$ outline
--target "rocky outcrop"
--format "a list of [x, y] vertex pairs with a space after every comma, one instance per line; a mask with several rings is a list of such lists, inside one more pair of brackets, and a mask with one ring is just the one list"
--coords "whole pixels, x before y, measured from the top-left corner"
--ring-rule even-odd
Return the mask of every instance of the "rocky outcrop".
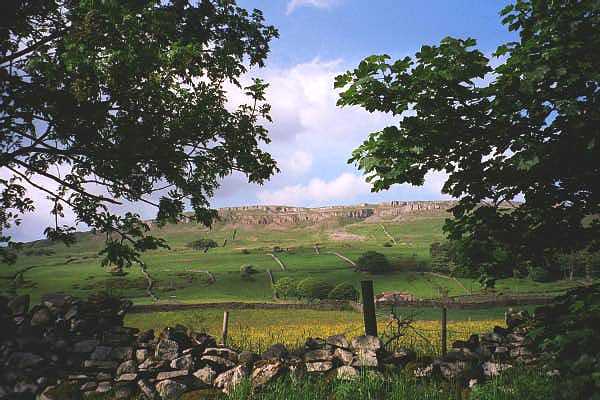
[[397, 217], [406, 214], [431, 211], [446, 211], [457, 203], [450, 201], [425, 201], [405, 202], [395, 201], [386, 203], [374, 204], [364, 204], [353, 206], [339, 206], [312, 208], [281, 206], [254, 206], [223, 208], [218, 210], [220, 219], [225, 222], [247, 225], [267, 225], [271, 224], [284, 225], [312, 224], [337, 218], [363, 220], [372, 216], [387, 218]]

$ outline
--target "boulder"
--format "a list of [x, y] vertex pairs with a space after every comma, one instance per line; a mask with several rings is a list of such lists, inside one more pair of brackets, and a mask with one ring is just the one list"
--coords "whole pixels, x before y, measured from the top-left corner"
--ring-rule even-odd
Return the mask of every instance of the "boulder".
[[112, 399], [117, 400], [127, 400], [132, 398], [135, 393], [135, 387], [133, 383], [127, 382], [119, 382], [114, 386]]
[[37, 308], [32, 314], [30, 322], [31, 326], [45, 327], [49, 325], [54, 322], [54, 318], [49, 308], [43, 306]]
[[112, 384], [109, 382], [105, 382], [107, 381], [98, 383], [98, 385], [96, 389], [96, 393], [106, 393], [112, 390]]
[[347, 349], [351, 346], [348, 340], [345, 336], [340, 334], [341, 335], [337, 335], [329, 336], [326, 340], [326, 344], [327, 344], [331, 346], [339, 348]]
[[153, 385], [151, 385], [148, 381], [144, 379], [141, 379], [136, 382], [140, 391], [145, 397], [148, 400], [159, 400], [160, 396]]
[[305, 364], [306, 366], [306, 371], [310, 373], [322, 373], [330, 371], [333, 367], [333, 363], [330, 361], [318, 361], [316, 362], [310, 362]]
[[158, 381], [165, 380], [169, 380], [177, 378], [185, 377], [189, 375], [189, 371], [187, 370], [177, 370], [175, 371], [167, 371], [159, 372], [156, 376], [156, 380]]
[[188, 354], [183, 356], [176, 358], [170, 362], [170, 366], [172, 369], [181, 370], [190, 370], [194, 368], [194, 359], [192, 355]]
[[215, 338], [207, 334], [203, 333], [191, 332], [190, 337], [192, 343], [194, 347], [199, 349], [201, 353], [204, 349], [209, 348], [216, 347], [217, 344]]
[[249, 351], [243, 351], [239, 353], [238, 358], [238, 363], [247, 365], [248, 367], [252, 367], [256, 361], [257, 361], [261, 358], [257, 354]]
[[252, 386], [255, 388], [260, 388], [264, 386], [276, 378], [282, 375], [286, 370], [285, 365], [280, 361], [273, 362], [268, 362], [264, 364], [259, 367], [256, 367], [252, 373], [251, 378]]
[[186, 391], [187, 387], [185, 384], [181, 383], [171, 380], [162, 380], [156, 384], [155, 388], [159, 395], [161, 399], [166, 400], [175, 400], [179, 399], [182, 394]]
[[93, 391], [97, 388], [98, 384], [95, 382], [87, 382], [80, 386], [80, 391], [85, 392], [89, 391]]
[[214, 381], [217, 376], [217, 372], [214, 369], [207, 365], [193, 373], [193, 376], [197, 379], [199, 386], [211, 387], [213, 385]]
[[234, 351], [230, 349], [226, 348], [206, 348], [203, 353], [203, 356], [215, 356], [227, 359], [228, 360], [235, 363], [238, 361], [238, 354]]
[[379, 365], [377, 354], [373, 351], [365, 350], [361, 350], [356, 352], [353, 358], [352, 365], [353, 367], [366, 368], [377, 368]]
[[13, 298], [8, 302], [7, 306], [11, 311], [13, 316], [22, 315], [27, 313], [29, 309], [30, 303], [30, 295], [21, 295]]
[[127, 361], [122, 362], [117, 369], [116, 374], [117, 375], [119, 375], [131, 373], [136, 373], [137, 371], [137, 365], [135, 361], [131, 360], [127, 360]]
[[498, 376], [501, 372], [506, 370], [512, 367], [511, 365], [507, 364], [503, 364], [492, 362], [484, 362], [481, 366], [485, 377], [489, 378]]
[[360, 352], [370, 352], [377, 353], [382, 349], [383, 345], [381, 339], [375, 336], [367, 335], [363, 335], [357, 337], [352, 340], [352, 347], [355, 351]]
[[265, 360], [276, 359], [284, 359], [288, 357], [289, 353], [285, 345], [284, 345], [280, 343], [273, 345], [266, 350], [261, 356], [261, 358]]
[[335, 359], [339, 360], [339, 362], [345, 365], [349, 365], [353, 362], [354, 355], [351, 351], [345, 350], [341, 348], [336, 348], [333, 355]]
[[138, 374], [136, 373], [124, 373], [126, 374], [119, 375], [116, 381], [121, 382], [133, 382], [137, 380], [138, 378]]
[[135, 353], [135, 357], [137, 362], [141, 364], [142, 363], [147, 360], [150, 356], [150, 351], [147, 349], [137, 349]]
[[216, 371], [222, 372], [229, 369], [234, 368], [236, 364], [224, 358], [216, 356], [206, 355], [208, 356], [202, 356], [201, 361], [207, 363], [213, 367]]
[[304, 354], [304, 361], [306, 362], [325, 361], [331, 361], [333, 358], [332, 354], [330, 350], [323, 349], [321, 350], [313, 350], [309, 351]]
[[176, 341], [168, 339], [161, 339], [156, 347], [155, 356], [158, 360], [170, 361], [178, 357], [179, 351], [179, 345]]
[[219, 389], [221, 389], [224, 393], [229, 394], [242, 380], [248, 376], [248, 371], [245, 365], [240, 365], [236, 367], [217, 376], [214, 382], [214, 386]]

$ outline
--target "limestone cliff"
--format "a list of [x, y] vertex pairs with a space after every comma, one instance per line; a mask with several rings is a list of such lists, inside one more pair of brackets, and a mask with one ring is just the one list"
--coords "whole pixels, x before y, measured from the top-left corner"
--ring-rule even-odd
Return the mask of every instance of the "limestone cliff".
[[377, 217], [389, 219], [408, 214], [430, 212], [439, 212], [447, 210], [457, 203], [454, 201], [394, 201], [378, 204], [363, 204], [351, 206], [333, 206], [313, 208], [286, 206], [263, 205], [222, 208], [217, 211], [222, 222], [245, 225], [267, 225], [271, 224], [284, 225], [311, 224], [341, 218], [345, 219], [362, 220], [372, 217]]

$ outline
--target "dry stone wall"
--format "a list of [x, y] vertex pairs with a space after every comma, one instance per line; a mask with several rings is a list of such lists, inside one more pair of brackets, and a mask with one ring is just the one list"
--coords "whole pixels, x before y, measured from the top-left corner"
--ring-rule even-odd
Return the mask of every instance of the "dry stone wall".
[[[380, 338], [372, 336], [347, 337], [343, 335], [336, 335], [323, 339], [308, 338], [303, 348], [291, 350], [280, 344], [275, 344], [261, 354], [220, 346], [213, 337], [204, 333], [191, 331], [180, 325], [156, 333], [152, 330], [141, 331], [123, 326], [123, 317], [131, 306], [131, 302], [98, 295], [84, 302], [65, 295], [44, 296], [42, 304], [30, 307], [28, 295], [9, 299], [0, 297], [0, 366], [0, 399], [32, 399], [49, 400], [65, 398], [64, 387], [70, 388], [69, 398], [86, 398], [104, 394], [107, 398], [121, 399], [138, 398], [154, 400], [178, 399], [185, 392], [200, 390], [229, 392], [244, 379], [248, 379], [256, 391], [286, 373], [299, 377], [308, 373], [341, 379], [354, 379], [362, 373], [382, 375], [385, 371], [399, 370], [415, 363], [416, 354], [408, 348], [385, 349]], [[417, 376], [437, 376], [471, 385], [511, 367], [511, 361], [532, 362], [536, 359], [528, 349], [522, 323], [526, 318], [526, 314], [508, 313], [507, 328], [496, 327], [493, 332], [482, 336], [474, 335], [466, 341], [457, 341], [447, 355], [419, 368], [412, 369]]]

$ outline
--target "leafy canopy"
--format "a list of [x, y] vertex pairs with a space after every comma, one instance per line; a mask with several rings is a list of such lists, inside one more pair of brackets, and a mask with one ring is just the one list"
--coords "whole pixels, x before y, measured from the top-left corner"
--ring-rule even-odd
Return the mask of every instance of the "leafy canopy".
[[[540, 0], [518, 0], [501, 11], [502, 22], [519, 36], [518, 41], [504, 44], [490, 58], [477, 48], [475, 39], [446, 38], [437, 46], [424, 46], [414, 56], [392, 61], [388, 55], [374, 55], [366, 58], [353, 70], [336, 77], [335, 87], [343, 89], [338, 100], [340, 106], [359, 105], [371, 112], [379, 111], [402, 118], [398, 124], [370, 134], [349, 160], [366, 174], [375, 192], [399, 183], [423, 185], [425, 174], [432, 169], [449, 174], [442, 191], [460, 199], [445, 227], [452, 239], [497, 240], [523, 259], [542, 263], [549, 250], [571, 251], [593, 245], [598, 246], [600, 238], [600, 109], [600, 4], [593, 0], [572, 0], [551, 2]], [[516, 208], [506, 209], [506, 204], [513, 204]]]
[[[209, 199], [219, 185], [219, 180], [235, 171], [245, 174], [250, 182], [261, 183], [276, 171], [276, 163], [259, 145], [270, 140], [260, 121], [269, 120], [269, 105], [265, 103], [265, 83], [259, 80], [244, 89], [247, 104], [228, 108], [225, 84], [242, 89], [238, 78], [252, 66], [262, 66], [269, 51], [269, 42], [279, 35], [274, 27], [265, 24], [262, 12], [242, 9], [232, 0], [116, 0], [90, 1], [39, 0], [35, 1], [10, 1], [1, 16], [0, 45], [0, 234], [2, 242], [10, 242], [5, 230], [19, 223], [21, 214], [33, 211], [36, 203], [26, 187], [35, 187], [52, 201], [55, 225], [45, 230], [48, 238], [72, 241], [74, 227], [60, 224], [65, 209], [73, 209], [77, 221], [106, 234], [107, 244], [103, 263], [123, 267], [139, 261], [140, 252], [167, 245], [147, 234], [149, 227], [134, 212], [119, 217], [113, 208], [124, 202], [143, 202], [157, 208], [157, 223], [176, 222], [187, 204], [192, 207], [196, 221], [209, 225], [216, 214], [209, 206]], [[0, 246], [1, 255], [6, 261], [11, 255], [7, 246]]]

